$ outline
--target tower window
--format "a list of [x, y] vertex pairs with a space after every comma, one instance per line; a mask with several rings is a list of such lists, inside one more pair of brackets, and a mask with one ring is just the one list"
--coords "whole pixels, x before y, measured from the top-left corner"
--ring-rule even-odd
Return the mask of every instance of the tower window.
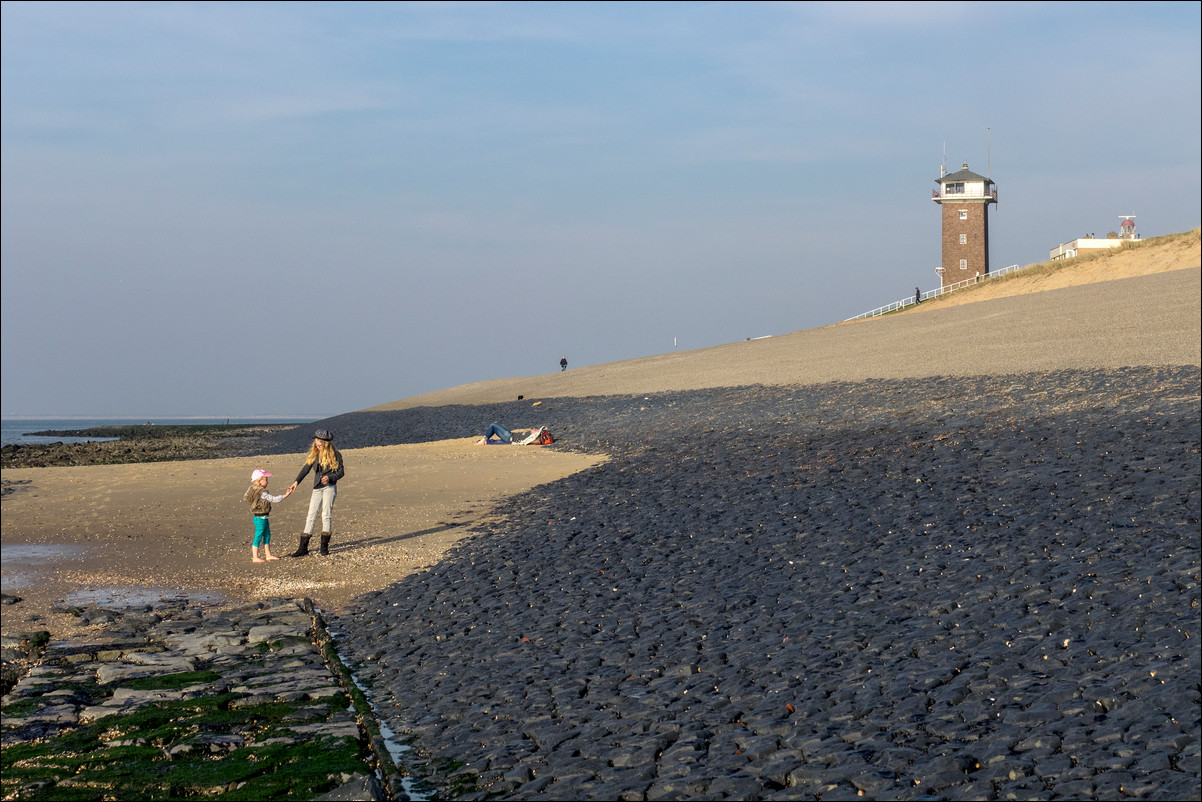
[[959, 237], [959, 242], [962, 246], [963, 245], [967, 244], [967, 235], [965, 234], [960, 234]]
[[944, 185], [944, 194], [964, 194], [965, 190], [965, 184], [962, 182], [950, 182]]
[[960, 259], [960, 270], [968, 270], [968, 259]]
[[959, 210], [959, 220], [967, 220], [968, 216], [967, 210]]

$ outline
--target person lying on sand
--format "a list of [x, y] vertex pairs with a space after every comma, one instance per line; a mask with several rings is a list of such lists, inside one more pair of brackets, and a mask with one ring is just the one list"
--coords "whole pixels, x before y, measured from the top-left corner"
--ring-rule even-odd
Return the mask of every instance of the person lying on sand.
[[[484, 436], [477, 441], [476, 445], [514, 444], [511, 432], [497, 423], [492, 423], [485, 432]], [[527, 445], [536, 443], [546, 430], [542, 427], [533, 428], [527, 437], [515, 444], [521, 445]], [[549, 438], [546, 442], [552, 442]]]
[[478, 445], [492, 445], [503, 444], [507, 445], [512, 444], [512, 436], [511, 432], [495, 422], [490, 424], [483, 437], [475, 443]]

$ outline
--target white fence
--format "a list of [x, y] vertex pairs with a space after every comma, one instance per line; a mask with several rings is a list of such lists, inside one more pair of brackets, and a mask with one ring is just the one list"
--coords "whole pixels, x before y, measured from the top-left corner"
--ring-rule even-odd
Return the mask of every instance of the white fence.
[[990, 272], [982, 276], [972, 278], [932, 290], [922, 292], [917, 296], [909, 296], [893, 303], [878, 308], [846, 319], [844, 322], [883, 315], [917, 303], [921, 300], [937, 297], [961, 288], [989, 280], [1022, 268], [1016, 264]]

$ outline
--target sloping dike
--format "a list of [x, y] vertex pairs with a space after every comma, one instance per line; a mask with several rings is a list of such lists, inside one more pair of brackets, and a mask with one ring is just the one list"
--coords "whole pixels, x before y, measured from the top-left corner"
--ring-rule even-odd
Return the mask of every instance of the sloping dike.
[[[617, 397], [547, 399], [538, 413], [566, 448], [608, 452], [611, 462], [512, 499], [506, 514], [480, 528], [437, 566], [366, 597], [332, 626], [385, 726], [411, 743], [410, 767], [449, 797], [518, 799], [1195, 799], [1200, 796], [1199, 687], [1199, 369], [1172, 366], [714, 390]], [[332, 421], [347, 448], [454, 436], [530, 408], [514, 404], [354, 413]]]

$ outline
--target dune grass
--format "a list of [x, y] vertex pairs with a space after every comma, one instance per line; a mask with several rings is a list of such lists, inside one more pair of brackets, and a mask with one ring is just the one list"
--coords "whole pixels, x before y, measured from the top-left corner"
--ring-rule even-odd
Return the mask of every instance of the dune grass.
[[[1051, 276], [1060, 273], [1070, 273], [1084, 266], [1115, 259], [1130, 251], [1163, 247], [1176, 244], [1183, 248], [1198, 247], [1202, 241], [1202, 229], [1195, 228], [1190, 231], [1137, 240], [1126, 240], [1119, 248], [1086, 252], [1070, 259], [1052, 260], [1032, 264], [1007, 274], [958, 289], [950, 294], [926, 300], [922, 304], [936, 304], [954, 295], [960, 303], [966, 296], [987, 289], [994, 289], [1008, 282], [1023, 281]], [[914, 307], [906, 307], [903, 311], [912, 311]]]

